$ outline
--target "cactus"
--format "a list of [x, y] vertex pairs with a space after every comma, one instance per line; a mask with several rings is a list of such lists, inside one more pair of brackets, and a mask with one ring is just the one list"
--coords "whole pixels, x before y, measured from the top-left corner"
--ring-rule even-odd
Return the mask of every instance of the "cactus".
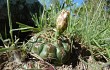
[[71, 48], [69, 47], [71, 47], [69, 38], [67, 36], [61, 35], [59, 35], [56, 39], [56, 33], [59, 33], [60, 34], [66, 30], [68, 24], [67, 20], [68, 21], [67, 19], [69, 15], [69, 11], [64, 10], [61, 12], [61, 16], [60, 14], [57, 19], [56, 26], [57, 32], [56, 32], [53, 30], [41, 31], [40, 33], [36, 34], [31, 38], [27, 44], [28, 47], [30, 48], [31, 52], [35, 53], [45, 60], [49, 59], [50, 60], [55, 59], [55, 61], [52, 61], [56, 64], [61, 64], [65, 62], [66, 60], [67, 62], [68, 55], [71, 53], [69, 53]]
[[48, 31], [46, 32], [45, 32], [41, 34], [37, 35], [39, 34], [34, 35], [29, 41], [27, 44], [27, 45], [31, 50], [31, 52], [35, 53], [45, 60], [49, 60], [47, 59], [51, 60], [54, 59], [56, 60], [52, 62], [56, 63], [61, 64], [66, 61], [65, 57], [68, 57], [69, 52], [68, 54], [69, 51], [70, 53], [70, 42], [69, 38], [68, 38], [65, 36], [59, 37], [58, 39], [54, 39], [55, 35], [55, 32], [52, 32], [53, 36], [51, 38], [51, 32], [50, 35]]

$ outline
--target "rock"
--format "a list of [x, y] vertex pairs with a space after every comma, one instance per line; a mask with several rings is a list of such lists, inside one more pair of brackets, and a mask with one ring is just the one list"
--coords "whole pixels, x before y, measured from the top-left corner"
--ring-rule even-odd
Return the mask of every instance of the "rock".
[[[10, 5], [11, 17], [13, 26], [13, 30], [14, 29], [18, 28], [18, 24], [17, 26], [16, 22], [24, 23], [23, 24], [29, 25], [34, 27], [35, 26], [34, 23], [31, 18], [32, 18], [31, 14], [33, 14], [37, 13], [37, 17], [38, 17], [42, 14], [43, 10], [43, 5], [37, 0], [10, 0]], [[10, 37], [9, 32], [8, 16], [7, 11], [7, 2], [6, 1], [8, 0], [0, 0], [0, 32], [3, 38], [7, 38]], [[19, 31], [15, 31], [14, 34], [14, 35], [18, 35], [18, 32]], [[24, 38], [22, 35], [23, 35], [26, 37], [25, 35], [28, 35], [26, 34], [24, 35], [24, 34], [21, 34], [21, 36], [19, 34], [20, 37]]]

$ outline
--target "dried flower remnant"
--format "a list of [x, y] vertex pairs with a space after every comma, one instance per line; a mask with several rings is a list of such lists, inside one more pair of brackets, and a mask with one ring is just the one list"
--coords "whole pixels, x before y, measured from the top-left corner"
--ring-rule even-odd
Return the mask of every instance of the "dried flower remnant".
[[56, 20], [56, 28], [58, 33], [60, 34], [64, 32], [67, 28], [68, 24], [68, 20], [70, 13], [70, 12], [66, 10], [62, 10], [60, 14]]

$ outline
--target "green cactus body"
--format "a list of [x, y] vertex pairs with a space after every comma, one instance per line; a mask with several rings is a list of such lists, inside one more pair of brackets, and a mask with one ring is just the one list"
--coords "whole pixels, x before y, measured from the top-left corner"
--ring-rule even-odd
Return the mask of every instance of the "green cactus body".
[[[61, 64], [65, 62], [66, 60], [67, 57], [68, 59], [68, 53], [70, 50], [70, 43], [69, 39], [65, 36], [62, 36], [56, 39], [55, 38], [55, 32], [50, 33], [52, 32], [44, 32], [44, 33], [37, 35], [33, 36], [30, 40], [28, 44], [31, 46], [32, 46], [31, 52], [38, 54], [39, 56], [45, 60], [49, 60], [47, 59], [51, 60], [53, 61], [52, 62], [56, 64]], [[53, 60], [51, 59], [55, 59], [56, 60]]]
[[61, 64], [63, 63], [63, 59], [66, 55], [66, 53], [62, 43], [61, 40], [57, 40], [57, 42], [56, 40], [54, 44], [56, 48], [57, 61], [57, 62], [54, 63]]
[[55, 53], [57, 53], [57, 57], [58, 61], [57, 62], [58, 64], [62, 64], [64, 60], [63, 60], [66, 55], [66, 51], [65, 53], [64, 49], [60, 48], [57, 48], [57, 52]]
[[67, 53], [70, 49], [70, 43], [69, 39], [65, 36], [61, 37], [61, 40], [64, 48]]
[[65, 50], [67, 53], [70, 49], [70, 46], [66, 43], [62, 43]]
[[39, 55], [41, 53], [44, 46], [44, 43], [35, 43], [32, 48], [31, 52], [36, 53]]
[[43, 48], [42, 52], [40, 53], [40, 57], [43, 57], [41, 58], [46, 59], [48, 56], [49, 51], [49, 47], [46, 45], [44, 45]]
[[45, 59], [50, 58], [51, 59], [55, 59], [56, 57], [56, 52], [55, 54], [56, 50], [56, 49], [53, 45], [49, 44], [46, 44], [43, 48], [42, 52], [40, 54], [41, 57]]

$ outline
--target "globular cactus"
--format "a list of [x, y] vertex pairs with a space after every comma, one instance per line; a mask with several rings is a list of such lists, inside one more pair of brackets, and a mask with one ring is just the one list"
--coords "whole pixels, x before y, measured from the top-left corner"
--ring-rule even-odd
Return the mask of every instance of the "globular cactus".
[[52, 37], [50, 37], [49, 34], [47, 35], [48, 32], [44, 32], [46, 33], [40, 35], [36, 35], [31, 38], [27, 44], [27, 45], [30, 49], [32, 53], [35, 53], [45, 60], [49, 60], [47, 59], [51, 60], [55, 60], [56, 61], [51, 61], [56, 64], [61, 64], [67, 60], [67, 59], [64, 58], [67, 57], [68, 57], [70, 50], [71, 47], [69, 38], [65, 37], [66, 36], [59, 37], [59, 38], [54, 40], [53, 38], [56, 36]]
[[[65, 62], [66, 60], [67, 62], [67, 59], [70, 53], [69, 53], [71, 48], [70, 41], [68, 37], [63, 35], [62, 36], [60, 35], [57, 39], [56, 36], [56, 32], [53, 30], [48, 30], [44, 32], [41, 31], [41, 33], [36, 34], [31, 38], [27, 44], [28, 48], [30, 48], [31, 52], [35, 53], [45, 60], [50, 59], [48, 60], [53, 60], [54, 58], [54, 61], [53, 62], [57, 64], [61, 64]], [[70, 13], [68, 12], [70, 11], [63, 10], [59, 16], [58, 17], [56, 21], [56, 27], [57, 31], [59, 34], [63, 32], [65, 31], [63, 30], [66, 30], [68, 23], [68, 18]]]

